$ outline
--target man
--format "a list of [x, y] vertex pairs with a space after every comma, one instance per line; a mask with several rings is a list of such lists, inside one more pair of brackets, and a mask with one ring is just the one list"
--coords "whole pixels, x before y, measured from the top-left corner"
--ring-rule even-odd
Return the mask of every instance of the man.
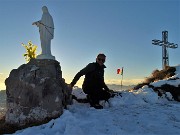
[[51, 41], [54, 37], [54, 24], [52, 16], [49, 14], [48, 9], [46, 6], [43, 6], [42, 9], [43, 12], [41, 20], [38, 21], [33, 23], [32, 25], [37, 25], [35, 26], [39, 27], [40, 38], [41, 42], [42, 54], [38, 56], [40, 58], [38, 59], [45, 58], [50, 58], [54, 59], [51, 54], [51, 50], [50, 45], [51, 45]]
[[100, 53], [100, 55], [99, 53], [96, 59], [96, 62], [90, 63], [84, 68], [77, 73], [74, 78], [70, 84], [71, 87], [73, 87], [79, 79], [81, 76], [85, 75], [85, 78], [82, 86], [83, 92], [87, 94], [87, 97], [89, 101], [91, 106], [97, 109], [101, 109], [103, 108], [99, 103], [100, 100], [106, 100], [106, 101], [110, 98], [111, 94], [107, 91], [109, 91], [109, 89], [106, 85], [104, 81], [104, 68], [106, 68], [106, 66], [104, 65], [106, 57], [104, 54]]

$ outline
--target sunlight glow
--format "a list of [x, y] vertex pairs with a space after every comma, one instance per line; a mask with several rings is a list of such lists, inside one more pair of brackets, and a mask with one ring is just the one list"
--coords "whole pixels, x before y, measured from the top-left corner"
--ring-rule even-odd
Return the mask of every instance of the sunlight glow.
[[6, 88], [5, 83], [5, 79], [7, 78], [6, 74], [2, 73], [0, 73], [0, 91], [3, 90], [7, 89]]

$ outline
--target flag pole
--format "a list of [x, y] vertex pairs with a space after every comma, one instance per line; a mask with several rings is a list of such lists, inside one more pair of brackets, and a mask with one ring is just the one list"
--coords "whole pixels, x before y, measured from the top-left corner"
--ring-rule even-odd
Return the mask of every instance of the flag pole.
[[122, 75], [121, 82], [121, 89], [122, 91], [123, 79], [123, 66], [122, 69], [118, 68], [117, 70], [117, 74], [118, 74]]
[[122, 91], [123, 79], [123, 68], [122, 66], [121, 76], [122, 74], [121, 83], [121, 89]]

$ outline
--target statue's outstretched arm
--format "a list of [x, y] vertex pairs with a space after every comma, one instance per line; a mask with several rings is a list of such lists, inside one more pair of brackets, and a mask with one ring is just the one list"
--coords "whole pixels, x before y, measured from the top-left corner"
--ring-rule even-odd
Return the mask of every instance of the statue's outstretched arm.
[[32, 25], [37, 25], [35, 26], [39, 27], [41, 21], [35, 21], [37, 22], [33, 22]]

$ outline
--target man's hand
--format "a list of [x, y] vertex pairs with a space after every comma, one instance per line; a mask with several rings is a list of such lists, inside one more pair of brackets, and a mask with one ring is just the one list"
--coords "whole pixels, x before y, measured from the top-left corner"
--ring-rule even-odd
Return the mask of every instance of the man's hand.
[[38, 26], [40, 23], [38, 20], [37, 22], [33, 22], [32, 25], [34, 25]]
[[37, 23], [35, 22], [33, 23], [31, 24], [33, 25], [37, 25]]
[[66, 85], [69, 87], [67, 88], [73, 89], [73, 86], [70, 84]]

